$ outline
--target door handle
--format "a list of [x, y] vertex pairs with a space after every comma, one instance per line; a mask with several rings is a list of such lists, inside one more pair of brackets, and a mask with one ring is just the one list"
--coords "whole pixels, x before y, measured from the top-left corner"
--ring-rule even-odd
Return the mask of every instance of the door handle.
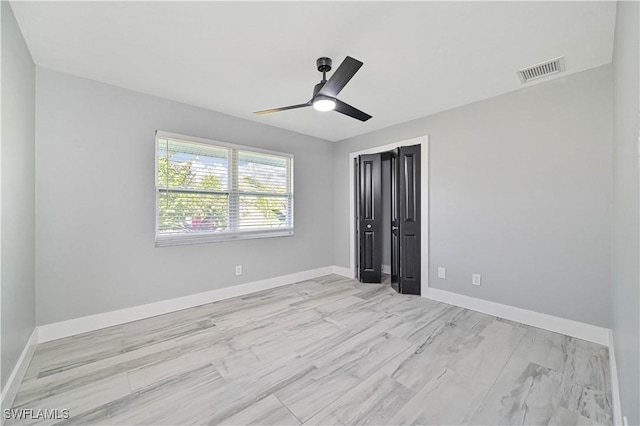
[[392, 228], [391, 228], [393, 231], [398, 230], [398, 226], [392, 226]]
[[373, 226], [371, 224], [367, 224], [366, 228], [367, 226], [367, 229], [369, 229]]

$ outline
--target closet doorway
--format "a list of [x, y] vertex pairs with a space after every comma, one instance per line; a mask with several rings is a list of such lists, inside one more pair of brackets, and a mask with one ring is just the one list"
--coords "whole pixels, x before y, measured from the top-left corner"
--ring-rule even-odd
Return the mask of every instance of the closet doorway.
[[351, 191], [352, 269], [355, 278], [362, 282], [381, 283], [383, 272], [390, 274], [392, 286], [398, 293], [420, 295], [422, 287], [427, 287], [427, 251], [428, 227], [426, 210], [427, 206], [426, 172], [426, 137], [416, 140], [351, 154]]

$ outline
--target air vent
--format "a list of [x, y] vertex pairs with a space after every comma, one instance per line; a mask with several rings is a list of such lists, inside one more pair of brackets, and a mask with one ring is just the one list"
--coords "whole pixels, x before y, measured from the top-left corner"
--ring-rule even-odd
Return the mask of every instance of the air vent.
[[561, 72], [565, 70], [564, 57], [560, 57], [555, 59], [548, 61], [517, 71], [517, 73], [522, 83], [524, 83]]

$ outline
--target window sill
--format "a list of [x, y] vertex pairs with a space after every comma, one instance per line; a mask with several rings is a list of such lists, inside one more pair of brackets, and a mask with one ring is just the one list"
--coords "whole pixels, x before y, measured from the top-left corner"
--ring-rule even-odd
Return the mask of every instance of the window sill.
[[274, 231], [260, 231], [242, 232], [200, 235], [185, 235], [169, 237], [156, 237], [155, 247], [163, 247], [198, 244], [255, 239], [267, 238], [288, 237], [294, 235], [294, 230], [288, 227], [287, 229]]

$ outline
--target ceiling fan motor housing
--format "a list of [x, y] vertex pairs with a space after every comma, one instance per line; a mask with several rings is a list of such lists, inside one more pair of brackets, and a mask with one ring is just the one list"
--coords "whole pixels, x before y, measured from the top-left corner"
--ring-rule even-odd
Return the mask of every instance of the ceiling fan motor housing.
[[321, 82], [315, 85], [314, 87], [312, 99], [316, 97], [317, 93], [321, 90], [324, 85], [325, 85], [326, 81], [321, 81]]

